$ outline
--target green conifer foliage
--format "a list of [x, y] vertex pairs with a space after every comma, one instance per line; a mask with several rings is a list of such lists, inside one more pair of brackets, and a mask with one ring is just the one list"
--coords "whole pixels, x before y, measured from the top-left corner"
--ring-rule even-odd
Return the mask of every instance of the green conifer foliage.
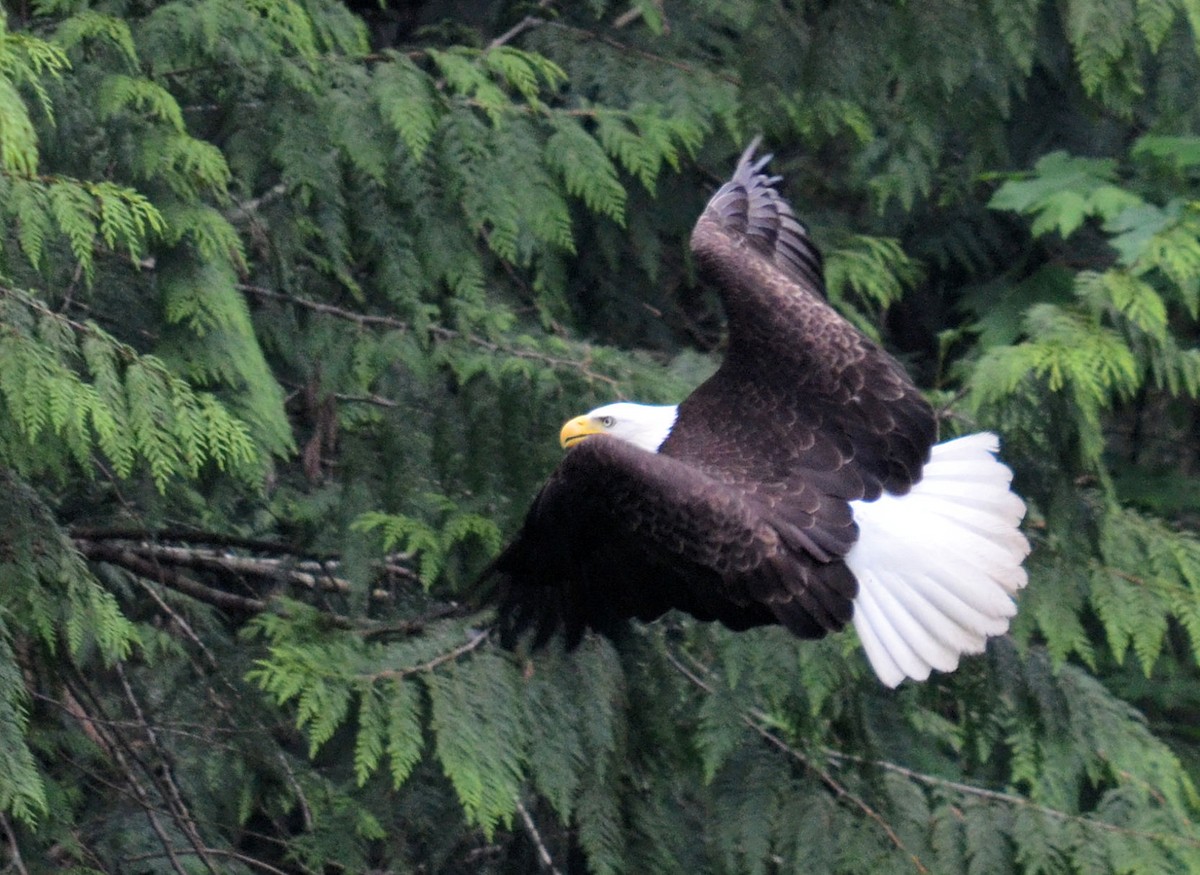
[[[0, 712], [0, 869], [16, 872], [715, 872], [1200, 872], [1200, 328], [1200, 6], [1193, 0], [774, 3], [766, 0], [344, 3], [333, 0], [157, 0], [140, 3], [34, 0], [0, 14]], [[716, 367], [722, 343], [720, 306], [698, 282], [685, 244], [692, 221], [747, 139], [763, 131], [790, 199], [824, 250], [831, 302], [905, 361], [940, 411], [943, 436], [996, 428], [1029, 508], [1030, 578], [1013, 631], [953, 674], [888, 692], [872, 677], [852, 633], [801, 643], [778, 628], [734, 634], [675, 615], [569, 651], [505, 652], [466, 590], [560, 456], [554, 437], [563, 419], [615, 398], [676, 401]]]

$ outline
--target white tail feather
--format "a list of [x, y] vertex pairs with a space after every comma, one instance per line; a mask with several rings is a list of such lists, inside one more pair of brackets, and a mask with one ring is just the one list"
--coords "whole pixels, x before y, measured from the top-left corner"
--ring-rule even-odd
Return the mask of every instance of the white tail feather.
[[994, 457], [999, 445], [995, 434], [979, 433], [937, 445], [923, 471], [922, 478], [906, 496], [885, 495], [876, 501], [851, 503], [861, 534], [845, 560], [859, 582], [859, 593], [855, 601], [854, 623], [871, 665], [885, 685], [895, 687], [906, 677], [924, 681], [932, 670], [953, 671], [963, 653], [982, 653], [987, 637], [1004, 633], [1017, 609], [1012, 598], [1028, 579], [1021, 565], [1030, 548], [1019, 527], [1026, 506], [1010, 489], [1011, 471]]
[[875, 626], [880, 623], [876, 608], [868, 593], [867, 599], [862, 597], [860, 588], [860, 597], [856, 599], [854, 608], [854, 624], [860, 640], [871, 664], [879, 678], [890, 687], [898, 685], [906, 676], [892, 658], [875, 630]]

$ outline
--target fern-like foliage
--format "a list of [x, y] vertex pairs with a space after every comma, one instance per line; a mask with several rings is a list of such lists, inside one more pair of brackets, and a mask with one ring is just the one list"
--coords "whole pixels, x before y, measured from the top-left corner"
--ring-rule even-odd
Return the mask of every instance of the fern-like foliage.
[[0, 168], [4, 173], [28, 176], [38, 171], [38, 150], [37, 137], [31, 113], [20, 91], [23, 86], [31, 89], [38, 99], [39, 108], [48, 115], [52, 112], [46, 81], [61, 74], [68, 62], [61, 49], [49, 42], [29, 34], [9, 32], [6, 21], [0, 21], [0, 109], [6, 121], [0, 136]]
[[1086, 218], [1095, 216], [1105, 220], [1114, 218], [1125, 209], [1139, 203], [1140, 198], [1114, 184], [1118, 164], [1112, 159], [1093, 159], [1072, 157], [1063, 152], [1053, 152], [1039, 159], [1034, 170], [1027, 177], [1008, 180], [997, 190], [990, 203], [994, 209], [1008, 210], [1037, 215], [1031, 230], [1035, 236], [1055, 230], [1065, 238], [1078, 229]]
[[352, 525], [353, 530], [363, 532], [378, 531], [382, 536], [384, 551], [391, 552], [399, 549], [410, 556], [418, 558], [422, 579], [429, 585], [436, 581], [445, 566], [447, 559], [459, 543], [469, 538], [479, 539], [487, 552], [497, 552], [501, 545], [500, 534], [493, 521], [474, 513], [463, 512], [442, 496], [431, 495], [424, 498], [440, 507], [443, 518], [433, 525], [417, 517], [370, 512], [362, 515]]
[[900, 299], [906, 290], [916, 283], [920, 274], [919, 266], [906, 254], [897, 240], [857, 235], [844, 246], [832, 250], [827, 258], [825, 270], [827, 290], [830, 297], [861, 331], [874, 336], [877, 319], [869, 318], [851, 301], [850, 293], [873, 307], [884, 308]]
[[[1196, 351], [1181, 348], [1168, 326], [1172, 309], [1195, 318], [1194, 290], [1200, 273], [1194, 218], [1178, 201], [1161, 208], [1147, 201], [1138, 193], [1114, 184], [1117, 167], [1115, 160], [1076, 159], [1057, 153], [1040, 160], [1032, 176], [1006, 181], [991, 200], [992, 208], [1009, 209], [1036, 216], [1030, 231], [1037, 236], [1055, 232], [1065, 237], [1077, 232], [1089, 217], [1101, 224], [1117, 254], [1118, 265], [1103, 271], [1081, 270], [1074, 280], [1075, 303], [1068, 307], [1042, 303], [1026, 310], [1025, 341], [1017, 345], [990, 348], [977, 370], [978, 404], [1015, 394], [1025, 379], [1042, 379], [1052, 392], [1067, 393], [1086, 426], [1077, 433], [1081, 450], [1094, 466], [1104, 446], [1103, 415], [1115, 398], [1129, 399], [1148, 379], [1172, 394], [1197, 397]], [[1152, 139], [1149, 146], [1134, 148], [1134, 156], [1161, 156], [1162, 145]], [[1176, 140], [1174, 144], [1186, 150], [1186, 144]]]
[[42, 472], [67, 474], [60, 466], [67, 457], [85, 471], [91, 471], [93, 453], [102, 453], [118, 476], [129, 477], [138, 461], [145, 463], [154, 482], [162, 490], [173, 476], [196, 476], [207, 462], [227, 470], [246, 470], [257, 457], [246, 426], [230, 414], [211, 394], [196, 392], [155, 357], [138, 354], [94, 324], [78, 323], [57, 316], [29, 294], [10, 289], [0, 292], [0, 321], [5, 326], [0, 341], [0, 393], [6, 402], [0, 420], [3, 463], [26, 475]]
[[48, 805], [44, 786], [25, 736], [28, 726], [28, 696], [12, 646], [12, 635], [6, 624], [0, 624], [0, 764], [7, 776], [4, 786], [0, 791], [0, 808], [27, 824], [35, 824], [39, 815], [44, 813]]
[[139, 633], [122, 612], [115, 598], [89, 574], [80, 555], [54, 523], [53, 516], [35, 493], [7, 468], [0, 468], [0, 477], [7, 499], [0, 511], [0, 521], [6, 533], [0, 569], [5, 584], [0, 594], [0, 759], [7, 777], [0, 787], [0, 809], [33, 828], [49, 811], [50, 800], [45, 776], [27, 736], [31, 699], [24, 675], [30, 654], [20, 652], [31, 644], [50, 653], [62, 653], [70, 662], [83, 663], [94, 650], [108, 663], [128, 658], [139, 643]]

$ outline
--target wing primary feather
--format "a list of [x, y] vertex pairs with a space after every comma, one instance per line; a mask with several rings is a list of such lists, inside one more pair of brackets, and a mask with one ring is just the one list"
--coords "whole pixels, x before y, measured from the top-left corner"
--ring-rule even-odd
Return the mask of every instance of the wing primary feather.
[[709, 201], [704, 214], [715, 219], [724, 228], [742, 235], [764, 254], [772, 258], [777, 267], [824, 298], [823, 260], [819, 250], [812, 244], [806, 227], [796, 217], [789, 204], [774, 188], [783, 177], [766, 175], [762, 170], [773, 157], [770, 153], [754, 157], [761, 142], [761, 136], [755, 138], [743, 153], [731, 179], [720, 188]]

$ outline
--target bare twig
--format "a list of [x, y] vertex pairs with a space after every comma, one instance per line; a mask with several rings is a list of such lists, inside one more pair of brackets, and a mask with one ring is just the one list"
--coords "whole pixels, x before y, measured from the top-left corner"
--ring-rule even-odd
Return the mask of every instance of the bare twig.
[[204, 851], [205, 843], [174, 779], [170, 762], [160, 743], [155, 729], [146, 716], [126, 676], [123, 663], [118, 660], [113, 667], [137, 722], [151, 749], [156, 754], [157, 763], [152, 766], [139, 762], [143, 769], [159, 787], [160, 794], [166, 801], [175, 823], [186, 837], [207, 869], [215, 875], [219, 875], [217, 867]]
[[1093, 818], [1048, 807], [1014, 794], [984, 788], [923, 773], [886, 760], [874, 760], [826, 748], [822, 752], [832, 762], [851, 762], [869, 766], [901, 775], [911, 780], [925, 785], [953, 791], [964, 796], [981, 798], [1026, 808], [1055, 819], [1076, 823], [1084, 827], [1168, 844], [1175, 843], [1200, 848], [1200, 838], [1192, 838], [1182, 835], [1167, 835], [1128, 828]]
[[625, 27], [642, 16], [642, 12], [640, 8], [635, 6], [629, 9], [616, 18], [613, 22], [614, 29], [620, 29]]
[[240, 203], [226, 214], [226, 218], [231, 222], [236, 223], [251, 217], [262, 206], [280, 198], [287, 193], [287, 185], [281, 181], [258, 197], [248, 201]]
[[554, 875], [563, 875], [557, 867], [543, 840], [534, 820], [521, 799], [516, 797], [516, 806], [526, 830], [534, 844], [543, 867]]
[[[275, 578], [290, 573], [291, 581], [309, 588], [320, 588], [343, 593], [348, 591], [349, 583], [334, 575], [342, 563], [337, 553], [323, 553], [277, 541], [204, 531], [187, 527], [170, 527], [161, 529], [120, 527], [76, 527], [70, 528], [70, 535], [79, 541], [129, 542], [128, 546], [135, 551], [159, 551], [159, 561], [173, 562], [172, 556], [179, 557], [178, 564], [193, 564], [193, 559], [201, 562], [212, 560], [225, 569], [262, 577]], [[413, 557], [409, 552], [394, 552], [377, 561], [377, 565], [385, 574], [414, 580], [417, 574], [407, 564]], [[208, 551], [192, 546], [168, 548], [162, 544], [169, 541], [225, 547], [273, 555], [266, 557], [245, 557], [214, 550]], [[296, 560], [277, 558], [281, 556], [296, 557]], [[172, 551], [185, 550], [186, 554]]]
[[[122, 568], [140, 579], [151, 581], [226, 611], [242, 614], [256, 614], [272, 609], [273, 600], [242, 595], [204, 583], [180, 571], [179, 567], [191, 567], [244, 580], [245, 575], [281, 581], [315, 590], [347, 595], [352, 585], [346, 580], [333, 576], [332, 571], [341, 565], [339, 560], [293, 562], [273, 557], [234, 556], [201, 549], [163, 545], [146, 541], [134, 542], [122, 540], [106, 541], [75, 537], [73, 544], [85, 558]], [[475, 610], [468, 605], [452, 602], [433, 607], [423, 616], [407, 620], [377, 624], [339, 614], [327, 608], [321, 610], [331, 626], [355, 631], [367, 638], [420, 634], [432, 622]], [[216, 661], [186, 620], [155, 592], [147, 588], [158, 607], [175, 622], [183, 635], [203, 653], [210, 670], [216, 667]], [[398, 552], [386, 556], [375, 564], [379, 574], [386, 579], [416, 580], [416, 573], [405, 564], [411, 557], [409, 553]], [[372, 600], [385, 601], [393, 597], [389, 589], [376, 587], [368, 594]]]
[[743, 82], [736, 76], [723, 73], [715, 73], [642, 49], [622, 43], [617, 40], [594, 31], [557, 21], [548, 21], [545, 25], [556, 28], [583, 38], [607, 45], [623, 53], [636, 56], [659, 64], [677, 69], [696, 77], [707, 76], [740, 86]]
[[337, 401], [345, 403], [352, 403], [367, 404], [380, 407], [389, 408], [401, 408], [401, 404], [393, 400], [377, 394], [373, 393], [365, 395], [353, 395], [338, 393], [334, 393], [333, 396]]
[[[187, 856], [192, 854], [225, 857], [239, 862], [251, 867], [259, 869], [271, 875], [289, 875], [286, 871], [257, 858], [227, 849], [204, 847], [191, 851], [179, 851], [181, 855]], [[146, 853], [125, 858], [126, 862], [133, 863], [161, 858], [162, 854], [154, 853]]]
[[210, 670], [219, 670], [219, 663], [215, 656], [208, 647], [192, 628], [187, 619], [171, 607], [155, 588], [139, 575], [133, 575], [136, 581], [158, 607], [195, 647], [199, 650]]
[[251, 538], [220, 532], [212, 532], [186, 526], [176, 526], [161, 528], [137, 528], [126, 526], [72, 526], [69, 531], [72, 537], [91, 540], [151, 541], [155, 542], [176, 541], [237, 548], [260, 552], [318, 559], [323, 558], [320, 553], [279, 541], [260, 538]]
[[69, 327], [77, 333], [94, 336], [98, 333], [96, 326], [73, 319], [50, 308], [46, 303], [36, 296], [27, 292], [13, 288], [0, 286], [0, 296], [18, 301], [21, 305], [59, 322]]
[[[545, 23], [545, 19], [538, 15], [529, 14], [506, 32], [498, 36], [489, 43], [487, 47], [489, 51], [504, 45], [511, 41], [524, 32]], [[553, 0], [539, 0], [536, 8], [540, 11], [546, 9], [552, 4]]]
[[[214, 735], [231, 736], [239, 735], [250, 736], [256, 731], [249, 728], [237, 728], [213, 725], [209, 723], [188, 723], [176, 721], [164, 722], [159, 720], [155, 725], [157, 733], [176, 735], [212, 745]], [[30, 697], [62, 711], [85, 727], [92, 727], [94, 723], [116, 731], [126, 732], [141, 728], [138, 722], [130, 720], [104, 719], [84, 713], [75, 702], [57, 699], [44, 693], [35, 690], [30, 692]], [[103, 749], [107, 743], [92, 728], [88, 733], [90, 739]]]
[[12, 868], [20, 875], [29, 875], [29, 871], [24, 864], [19, 845], [17, 841], [16, 835], [6, 814], [0, 812], [0, 827], [2, 829], [11, 849], [10, 859]]
[[349, 581], [330, 575], [323, 564], [315, 562], [293, 562], [276, 558], [240, 556], [197, 548], [170, 546], [147, 542], [125, 545], [126, 549], [149, 560], [171, 565], [221, 571], [229, 574], [250, 576], [280, 581], [312, 589], [318, 589], [346, 594], [351, 590]]
[[[365, 326], [379, 326], [405, 332], [411, 330], [411, 325], [407, 322], [394, 317], [360, 313], [322, 302], [280, 292], [260, 286], [238, 283], [237, 288], [241, 291], [259, 298], [279, 301], [295, 305], [311, 311], [330, 315]], [[434, 328], [435, 333], [439, 330]]]
[[[464, 341], [489, 352], [540, 363], [555, 369], [569, 369], [581, 374], [587, 379], [607, 384], [615, 388], [621, 384], [615, 378], [594, 371], [588, 365], [589, 357], [586, 351], [582, 360], [563, 358], [532, 350], [498, 344], [473, 333], [466, 333], [439, 326], [430, 326], [427, 331], [433, 339], [444, 342], [456, 340]], [[329, 304], [279, 292], [259, 286], [239, 284], [238, 289], [259, 298], [280, 301], [358, 324], [363, 327], [374, 326], [405, 332], [411, 331], [412, 327], [408, 322], [388, 316], [360, 313]]]
[[536, 16], [529, 15], [525, 17], [503, 34], [499, 35], [488, 44], [487, 49], [489, 51], [504, 45], [525, 31], [544, 24], [545, 20]]
[[439, 655], [424, 663], [399, 669], [387, 669], [371, 674], [368, 679], [372, 681], [383, 679], [399, 679], [431, 671], [441, 665], [454, 660], [479, 647], [489, 636], [489, 630], [483, 630], [472, 636], [466, 643]]
[[311, 832], [314, 825], [314, 819], [311, 806], [304, 791], [289, 762], [285, 753], [281, 750], [277, 753], [277, 757], [284, 771], [288, 784], [295, 794], [300, 811], [305, 832]]
[[[105, 788], [113, 794], [140, 806], [143, 804], [137, 795], [125, 785], [115, 783], [96, 770], [89, 767], [87, 763], [64, 754], [60, 754], [63, 761], [96, 784]], [[286, 842], [278, 837], [242, 826], [240, 831], [241, 835], [273, 845], [283, 850], [287, 847]], [[104, 868], [101, 862], [80, 838], [79, 833], [74, 833], [79, 846], [89, 853], [94, 862], [93, 868], [103, 872]], [[161, 853], [150, 853], [143, 856], [129, 859], [157, 859], [166, 855]], [[108, 725], [118, 726], [121, 721], [101, 720], [93, 716], [89, 719]], [[209, 853], [228, 856], [233, 852], [210, 848]], [[187, 856], [192, 853], [189, 849], [175, 849], [176, 855]], [[164, 808], [156, 805], [155, 810], [164, 814], [170, 813]], [[223, 824], [213, 822], [214, 828], [221, 829]], [[306, 867], [301, 867], [304, 872], [313, 872]]]
[[[180, 860], [178, 853], [158, 816], [159, 810], [151, 798], [150, 794], [138, 779], [136, 772], [126, 755], [130, 750], [128, 742], [122, 733], [106, 733], [106, 747], [120, 769], [124, 779], [158, 839], [173, 869], [180, 875], [188, 875], [187, 869]], [[107, 720], [107, 715], [83, 682], [78, 687], [91, 699], [93, 708]], [[92, 723], [93, 729], [99, 729], [98, 724]], [[81, 701], [83, 697], [75, 696]]]
[[[614, 20], [613, 25], [613, 29], [622, 29], [643, 16], [643, 9], [638, 6], [633, 6]], [[654, 4], [662, 21], [662, 29], [665, 34], [669, 34], [671, 29], [670, 24], [666, 17], [662, 0], [655, 0]]]
[[211, 605], [224, 609], [248, 613], [261, 613], [267, 609], [268, 603], [264, 600], [242, 596], [205, 585], [191, 577], [142, 557], [126, 546], [76, 539], [75, 546], [88, 559], [110, 563], [157, 582]]
[[[254, 612], [262, 610], [267, 602], [256, 603], [254, 599], [241, 603], [224, 599], [223, 593], [233, 600], [247, 598], [215, 589], [205, 592], [203, 583], [179, 575], [174, 569], [181, 567], [197, 569], [241, 581], [250, 578], [287, 584], [311, 590], [348, 595], [352, 589], [350, 581], [335, 575], [341, 564], [339, 559], [299, 560], [288, 558], [237, 555], [223, 551], [191, 546], [163, 545], [156, 538], [125, 540], [126, 532], [113, 532], [111, 538], [80, 537], [80, 532], [88, 530], [76, 530], [74, 544], [85, 557], [117, 564], [223, 608], [237, 608]], [[376, 562], [375, 567], [381, 577], [416, 580], [416, 573], [405, 564], [411, 557], [406, 553], [395, 553]], [[376, 588], [369, 593], [369, 597], [380, 602], [393, 596], [388, 590]], [[156, 569], [155, 574], [147, 574], [151, 565]]]

